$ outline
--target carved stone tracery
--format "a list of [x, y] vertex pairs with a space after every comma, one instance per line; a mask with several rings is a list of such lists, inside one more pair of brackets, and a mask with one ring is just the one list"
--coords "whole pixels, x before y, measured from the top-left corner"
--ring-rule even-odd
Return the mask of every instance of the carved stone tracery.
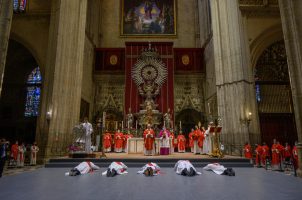
[[112, 75], [100, 75], [96, 77], [96, 90], [95, 105], [95, 109], [96, 111], [100, 111], [109, 110], [107, 109], [115, 110], [122, 113], [124, 108], [124, 77], [123, 75], [114, 75], [114, 79]]
[[193, 109], [199, 112], [204, 112], [204, 85], [203, 83], [204, 79], [201, 75], [195, 76], [197, 75], [176, 75], [175, 78], [174, 87], [175, 85], [174, 92], [174, 110], [176, 114], [186, 109]]

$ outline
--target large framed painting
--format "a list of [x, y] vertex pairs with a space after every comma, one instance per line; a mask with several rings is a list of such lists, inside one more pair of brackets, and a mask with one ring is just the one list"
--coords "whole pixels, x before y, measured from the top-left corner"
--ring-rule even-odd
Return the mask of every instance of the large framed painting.
[[121, 37], [167, 37], [176, 36], [176, 19], [177, 13], [176, 0], [121, 0]]

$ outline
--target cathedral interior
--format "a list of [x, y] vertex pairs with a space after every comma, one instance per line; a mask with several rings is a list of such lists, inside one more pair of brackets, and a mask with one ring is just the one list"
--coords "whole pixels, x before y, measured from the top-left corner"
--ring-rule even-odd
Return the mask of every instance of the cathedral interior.
[[[0, 199], [130, 199], [134, 200], [175, 199], [302, 199], [302, 82], [302, 0], [0, 0]], [[84, 148], [77, 151], [74, 145], [82, 142], [76, 138], [78, 133], [86, 136]], [[213, 146], [205, 153], [205, 145], [199, 139], [211, 138], [207, 144]], [[181, 174], [177, 172], [179, 162], [191, 165], [182, 168]], [[288, 148], [277, 149], [287, 142], [293, 148], [291, 152]], [[263, 143], [269, 144], [267, 154], [259, 151], [265, 151], [265, 145], [258, 150]], [[146, 177], [153, 176], [153, 167], [158, 164], [156, 177]], [[115, 142], [114, 153], [110, 141], [113, 134]], [[113, 165], [122, 167], [124, 161], [128, 166], [115, 170]], [[11, 149], [2, 137], [11, 142]], [[105, 148], [105, 137], [110, 146]], [[214, 167], [209, 170], [204, 168], [210, 165]], [[92, 168], [93, 161], [98, 167]]]
[[[99, 119], [106, 121], [102, 128], [112, 131], [123, 126], [127, 127], [126, 118], [130, 107], [135, 116], [134, 123], [131, 128], [143, 127], [137, 116], [145, 102], [142, 90], [146, 96], [147, 86], [154, 87], [150, 90], [152, 102], [159, 113], [166, 113], [170, 108], [172, 117], [172, 127], [176, 132], [181, 129], [186, 135], [199, 121], [203, 127], [215, 119], [223, 128], [221, 140], [228, 155], [242, 155], [241, 149], [246, 141], [252, 144], [265, 142], [271, 144], [275, 137], [282, 143], [287, 142], [293, 145], [296, 140], [302, 141], [301, 105], [302, 97], [301, 76], [301, 21], [299, 21], [301, 2], [282, 0], [234, 0], [230, 1], [212, 0], [166, 0], [162, 1], [96, 0], [64, 1], [14, 0], [12, 4], [1, 1], [1, 32], [1, 72], [0, 129], [1, 135], [11, 141], [18, 140], [30, 143], [36, 141], [39, 145], [42, 159], [65, 154], [66, 148], [72, 141], [72, 128], [87, 116], [95, 127]], [[140, 62], [149, 62], [146, 66], [140, 67]], [[148, 84], [155, 80], [156, 86]], [[140, 72], [134, 71], [141, 67]], [[103, 113], [107, 113], [104, 120]], [[144, 53], [148, 54], [144, 59]]]

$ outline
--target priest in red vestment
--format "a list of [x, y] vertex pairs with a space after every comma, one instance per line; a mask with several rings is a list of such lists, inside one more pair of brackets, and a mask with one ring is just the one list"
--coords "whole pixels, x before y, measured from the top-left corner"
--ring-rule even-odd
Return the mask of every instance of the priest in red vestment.
[[291, 160], [292, 152], [291, 147], [286, 141], [284, 149], [284, 158], [286, 162], [290, 162]]
[[272, 169], [275, 170], [281, 170], [282, 155], [283, 153], [284, 148], [280, 143], [275, 140], [277, 139], [274, 139], [274, 142], [271, 149], [272, 151]]
[[252, 152], [251, 145], [247, 142], [246, 142], [243, 150], [244, 152], [245, 158], [250, 159], [251, 161], [252, 157]]
[[193, 139], [194, 129], [192, 128], [190, 133], [189, 134], [189, 146], [192, 153], [194, 152], [194, 140]]
[[265, 166], [265, 162], [267, 158], [268, 159], [270, 157], [270, 153], [268, 145], [264, 142], [263, 141], [262, 149], [262, 153], [261, 160], [262, 166], [266, 167]]
[[127, 152], [127, 148], [128, 144], [127, 146], [128, 142], [128, 139], [133, 138], [133, 134], [130, 133], [130, 130], [128, 130], [128, 133], [124, 135], [125, 141], [124, 139], [123, 147], [123, 151], [126, 152]]
[[15, 144], [12, 145], [11, 150], [11, 156], [13, 159], [13, 163], [14, 161], [13, 165], [16, 165], [17, 164], [18, 150], [19, 144], [18, 146], [18, 141], [16, 141]]
[[114, 147], [114, 151], [118, 153], [122, 152], [123, 148], [124, 136], [122, 132], [121, 133], [119, 129], [115, 134], [114, 137], [114, 143], [115, 141]]
[[298, 163], [298, 155], [297, 144], [299, 143], [295, 142], [295, 145], [292, 150], [293, 162], [294, 167], [295, 171], [294, 169], [295, 173], [295, 176], [297, 176], [296, 171], [297, 170], [299, 166], [298, 165], [299, 161]]
[[154, 146], [155, 138], [155, 133], [153, 129], [151, 128], [151, 124], [147, 124], [147, 130], [146, 128], [143, 134], [144, 142], [144, 154], [147, 155], [154, 155], [155, 153], [155, 144]]
[[172, 144], [171, 147], [172, 145], [171, 151], [170, 149], [170, 153], [174, 153], [174, 150], [176, 146], [177, 148], [177, 143], [175, 143], [175, 137], [173, 129], [171, 129], [170, 132], [170, 136]]
[[256, 147], [255, 151], [256, 155], [256, 159], [255, 162], [257, 167], [260, 167], [261, 161], [261, 157], [263, 152], [262, 147], [261, 145], [256, 144], [255, 147]]
[[181, 129], [178, 136], [177, 135], [177, 140], [178, 152], [183, 153], [185, 152], [186, 144], [186, 139], [184, 135], [183, 136]]
[[203, 142], [204, 138], [204, 135], [201, 130], [200, 130], [198, 126], [195, 127], [196, 129], [193, 134], [194, 148], [194, 154], [200, 154], [202, 151]]
[[109, 132], [105, 132], [107, 133], [104, 133], [103, 138], [103, 144], [104, 152], [111, 152], [112, 142], [112, 137], [110, 133]]

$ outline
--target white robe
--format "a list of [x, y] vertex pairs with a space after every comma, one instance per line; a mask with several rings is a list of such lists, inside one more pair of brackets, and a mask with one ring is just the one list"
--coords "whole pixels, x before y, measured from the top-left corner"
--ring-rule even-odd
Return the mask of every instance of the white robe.
[[[88, 164], [88, 160], [87, 162], [82, 162], [73, 169], [77, 169], [81, 174], [86, 174], [94, 170], [98, 170], [101, 168], [97, 166], [94, 163], [90, 162], [89, 161], [90, 165]], [[66, 172], [65, 175], [68, 176], [69, 174], [69, 172]]]
[[152, 168], [153, 171], [153, 175], [157, 175], [159, 172], [160, 171], [160, 167], [155, 163], [151, 162], [152, 163], [149, 163], [143, 166], [137, 173], [139, 174], [143, 174], [145, 170], [149, 167]]
[[[123, 174], [127, 174], [128, 172], [126, 171], [128, 167], [123, 163], [121, 162], [113, 162], [109, 165], [108, 169], [109, 168], [111, 172], [113, 168], [114, 169], [116, 170], [114, 171], [118, 172], [116, 173], [120, 175]], [[102, 175], [106, 175], [107, 174], [107, 170], [103, 172]]]
[[175, 173], [180, 175], [183, 170], [186, 169], [189, 171], [192, 166], [193, 170], [197, 173], [196, 174], [200, 175], [201, 173], [202, 172], [198, 172], [194, 166], [192, 165], [190, 161], [186, 160], [180, 160], [175, 164], [174, 169], [177, 172]]
[[87, 153], [91, 153], [91, 135], [93, 131], [93, 129], [91, 123], [87, 122], [88, 123], [82, 123], [83, 128], [84, 126], [85, 132], [85, 152]]
[[205, 154], [209, 154], [212, 153], [212, 145], [211, 138], [212, 140], [211, 135], [211, 133], [209, 131], [209, 129], [205, 131], [205, 138], [203, 142], [203, 152], [201, 153]]
[[39, 151], [39, 147], [37, 146], [32, 145], [31, 148], [30, 164], [31, 165], [36, 165], [37, 153]]
[[167, 135], [164, 139], [164, 137], [160, 137], [160, 147], [166, 148], [170, 148], [170, 139]]
[[211, 170], [215, 173], [219, 175], [220, 175], [227, 169], [222, 165], [221, 165], [218, 163], [211, 163], [213, 164], [209, 164], [202, 169], [210, 171]]
[[17, 163], [17, 167], [23, 167], [24, 165], [25, 156], [26, 148], [23, 146], [19, 146], [18, 148]]

